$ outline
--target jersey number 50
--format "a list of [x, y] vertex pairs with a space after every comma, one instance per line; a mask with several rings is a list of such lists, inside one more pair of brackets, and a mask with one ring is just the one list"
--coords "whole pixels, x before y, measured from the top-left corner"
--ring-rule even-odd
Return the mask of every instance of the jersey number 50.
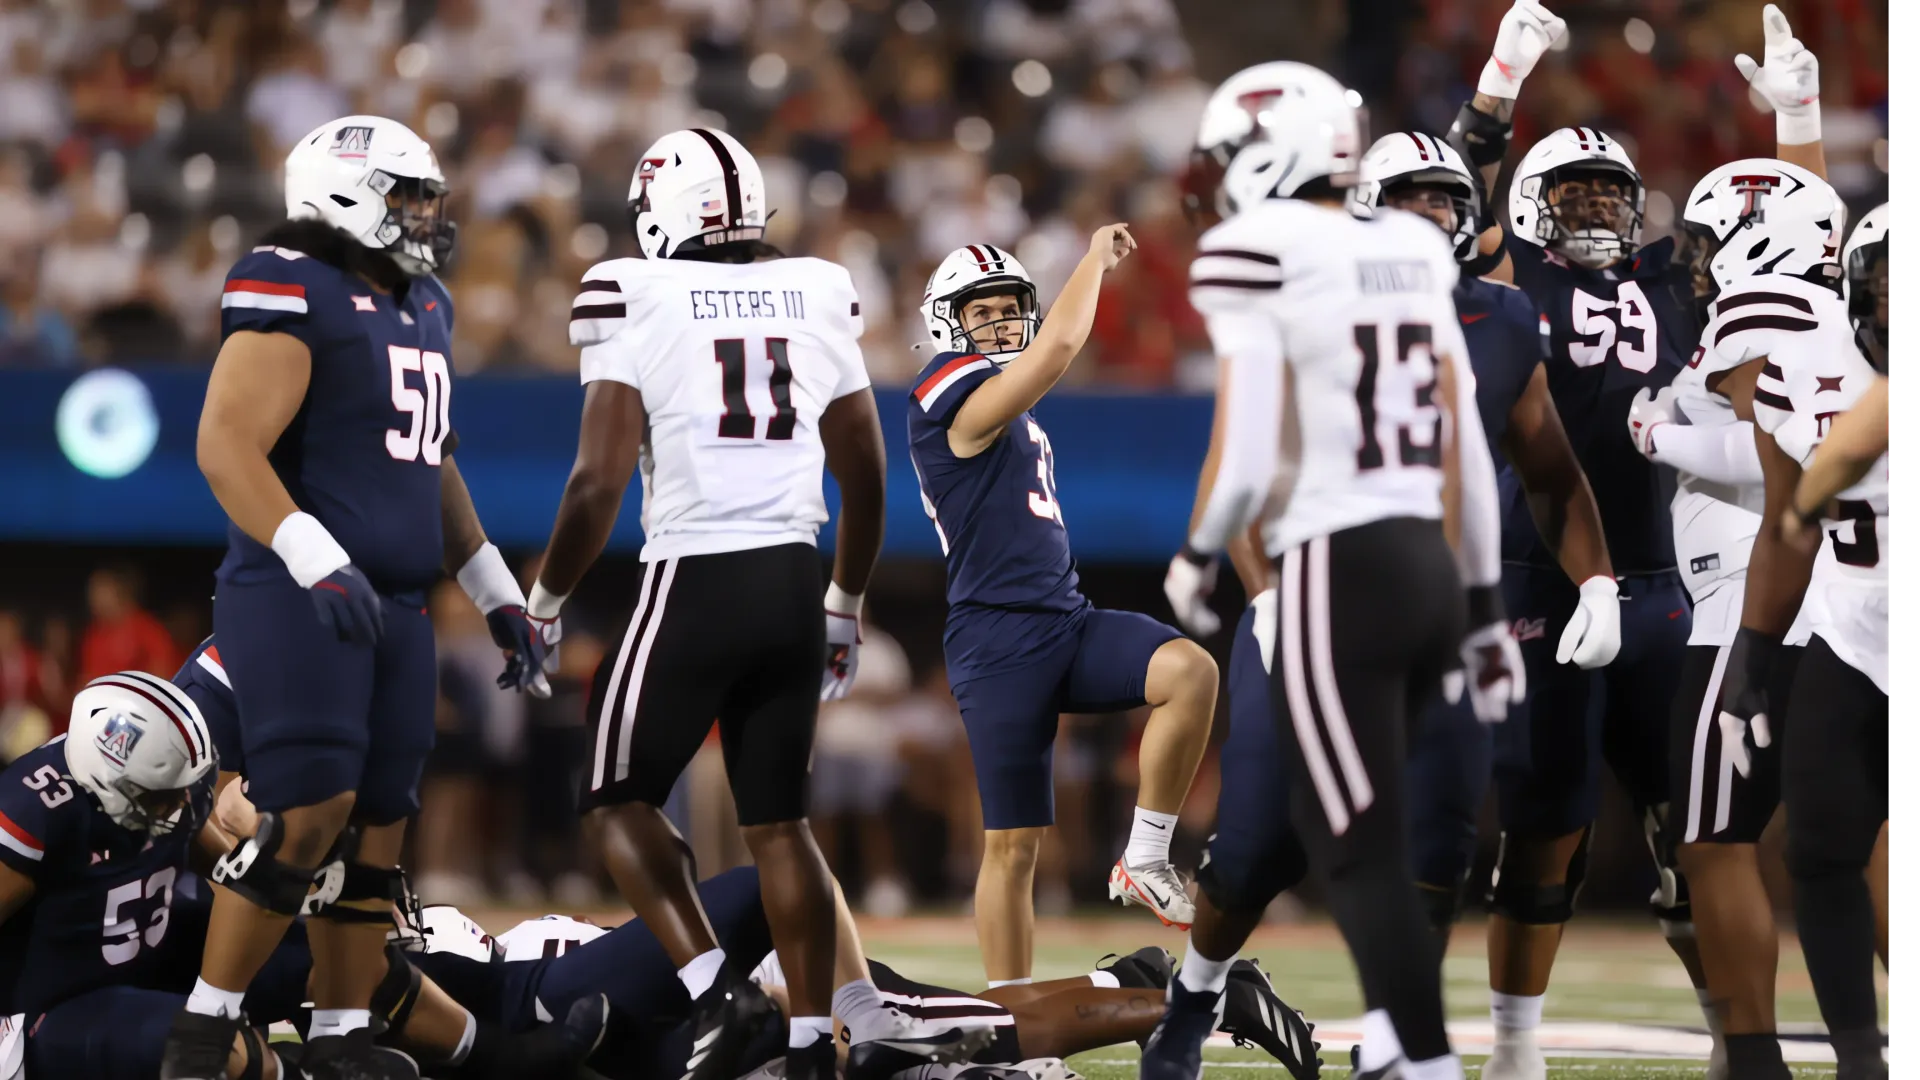
[[[1431, 325], [1415, 323], [1397, 326], [1397, 363], [1393, 372], [1382, 373], [1380, 327], [1372, 324], [1355, 325], [1354, 339], [1363, 361], [1355, 392], [1361, 435], [1356, 467], [1362, 471], [1381, 468], [1389, 463], [1377, 430], [1383, 404], [1390, 416], [1407, 417], [1414, 422], [1397, 424], [1396, 463], [1401, 466], [1440, 467], [1439, 415], [1434, 406], [1435, 380]], [[1420, 370], [1402, 371], [1414, 365], [1417, 358], [1424, 362], [1425, 382], [1409, 382], [1420, 377]], [[1422, 429], [1422, 437], [1416, 438], [1415, 427]]]
[[[440, 466], [442, 445], [450, 430], [450, 374], [445, 356], [439, 352], [389, 345], [392, 402], [395, 408], [409, 417], [408, 430], [387, 429], [386, 446], [390, 456], [399, 461], [421, 460], [431, 466]], [[410, 371], [422, 372], [424, 393], [408, 385], [404, 374]]]

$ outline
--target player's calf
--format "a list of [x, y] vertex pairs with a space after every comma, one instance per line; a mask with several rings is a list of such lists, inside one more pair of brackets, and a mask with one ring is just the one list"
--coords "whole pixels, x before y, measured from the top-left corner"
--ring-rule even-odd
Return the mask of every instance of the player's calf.
[[1180, 810], [1209, 739], [1218, 691], [1218, 668], [1211, 656], [1191, 640], [1177, 637], [1157, 647], [1148, 665], [1144, 696], [1152, 708], [1140, 747], [1141, 784], [1133, 825], [1125, 852], [1109, 874], [1109, 898], [1146, 907], [1164, 924], [1185, 930], [1193, 921], [1193, 906], [1185, 885], [1170, 863], [1170, 844]]
[[985, 830], [981, 866], [976, 883], [975, 918], [983, 960], [990, 987], [1029, 980], [1031, 972], [1034, 873], [1045, 827]]

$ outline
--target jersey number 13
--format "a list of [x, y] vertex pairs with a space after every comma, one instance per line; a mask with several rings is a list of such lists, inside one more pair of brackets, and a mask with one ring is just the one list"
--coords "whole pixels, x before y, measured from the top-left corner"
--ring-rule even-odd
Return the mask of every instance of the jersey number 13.
[[[1432, 351], [1432, 328], [1426, 324], [1400, 324], [1393, 334], [1398, 359], [1388, 358], [1391, 371], [1382, 371], [1382, 328], [1368, 323], [1354, 326], [1354, 340], [1363, 362], [1355, 390], [1361, 436], [1356, 468], [1362, 472], [1390, 465], [1440, 467], [1439, 412], [1434, 406], [1435, 362]], [[1383, 446], [1378, 430], [1381, 413], [1410, 420], [1396, 425], [1394, 446]]]

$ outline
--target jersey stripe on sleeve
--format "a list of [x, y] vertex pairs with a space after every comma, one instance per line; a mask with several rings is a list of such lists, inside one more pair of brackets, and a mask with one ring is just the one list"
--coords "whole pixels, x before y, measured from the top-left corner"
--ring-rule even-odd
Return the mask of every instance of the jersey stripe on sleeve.
[[1785, 412], [1793, 412], [1793, 405], [1788, 395], [1782, 369], [1775, 363], [1769, 360], [1763, 364], [1760, 374], [1756, 380], [1753, 391], [1753, 401], [1759, 405], [1764, 405]]
[[627, 317], [627, 307], [619, 282], [602, 279], [586, 279], [581, 282], [581, 290], [573, 302], [569, 328], [570, 342], [576, 346], [585, 346], [605, 341], [616, 332]]
[[1195, 257], [1190, 273], [1190, 285], [1192, 289], [1221, 288], [1256, 292], [1280, 290], [1281, 284], [1279, 257], [1269, 253], [1236, 249], [1215, 248], [1202, 250]]
[[0, 845], [31, 861], [41, 861], [44, 857], [44, 846], [40, 841], [4, 814], [0, 812]]
[[1751, 330], [1777, 330], [1800, 332], [1815, 330], [1820, 326], [1816, 320], [1784, 314], [1767, 313], [1749, 315], [1727, 321], [1720, 326], [1715, 336], [1714, 343], [1718, 344], [1733, 334]]
[[216, 647], [209, 647], [197, 657], [196, 663], [214, 677], [223, 685], [231, 689], [231, 683], [222, 663], [219, 659]]
[[236, 278], [226, 281], [221, 303], [222, 308], [254, 308], [306, 314], [308, 309], [304, 285], [250, 279]]
[[934, 413], [937, 401], [950, 389], [974, 373], [990, 369], [993, 363], [981, 354], [968, 354], [953, 359], [927, 376], [912, 392], [913, 396], [925, 412]]

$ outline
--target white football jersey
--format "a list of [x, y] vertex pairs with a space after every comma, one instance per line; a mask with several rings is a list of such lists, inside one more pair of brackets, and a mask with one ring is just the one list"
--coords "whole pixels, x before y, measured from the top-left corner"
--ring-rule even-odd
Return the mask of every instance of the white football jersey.
[[524, 921], [496, 937], [495, 941], [504, 949], [503, 959], [507, 961], [533, 960], [556, 957], [578, 946], [609, 933], [607, 929], [564, 915], [550, 914], [538, 919]]
[[[1765, 357], [1754, 391], [1754, 418], [1784, 452], [1805, 466], [1825, 437], [1833, 419], [1851, 407], [1872, 383], [1876, 373], [1855, 345], [1845, 302], [1833, 291], [1798, 279], [1778, 278], [1747, 292], [1737, 304], [1716, 301], [1715, 316], [1703, 333], [1703, 346], [1725, 366]], [[1883, 692], [1888, 689], [1888, 558], [1891, 552], [1887, 461], [1884, 456], [1858, 484], [1842, 493], [1836, 503], [1838, 517], [1822, 522], [1826, 537], [1801, 611], [1811, 631], [1821, 636], [1840, 658], [1869, 676]]]
[[812, 543], [827, 515], [821, 484], [825, 458], [817, 423], [830, 402], [871, 385], [858, 344], [864, 327], [849, 273], [837, 264], [814, 258], [791, 258], [745, 264], [631, 258], [603, 262], [586, 271], [572, 311], [569, 339], [581, 349], [581, 382], [616, 381], [639, 389], [647, 413], [648, 435], [642, 450], [644, 560], [743, 550], [796, 542]]
[[[1438, 404], [1436, 354], [1466, 355], [1451, 295], [1459, 274], [1446, 238], [1430, 222], [1411, 214], [1381, 208], [1370, 221], [1298, 200], [1273, 200], [1256, 204], [1206, 232], [1191, 271], [1192, 304], [1205, 316], [1215, 352], [1229, 356], [1256, 351], [1239, 343], [1278, 338], [1285, 363], [1284, 413], [1279, 424], [1282, 465], [1261, 526], [1268, 554], [1275, 555], [1316, 537], [1393, 517], [1442, 517], [1442, 414]], [[1457, 391], [1470, 408], [1474, 398], [1470, 378]]]

